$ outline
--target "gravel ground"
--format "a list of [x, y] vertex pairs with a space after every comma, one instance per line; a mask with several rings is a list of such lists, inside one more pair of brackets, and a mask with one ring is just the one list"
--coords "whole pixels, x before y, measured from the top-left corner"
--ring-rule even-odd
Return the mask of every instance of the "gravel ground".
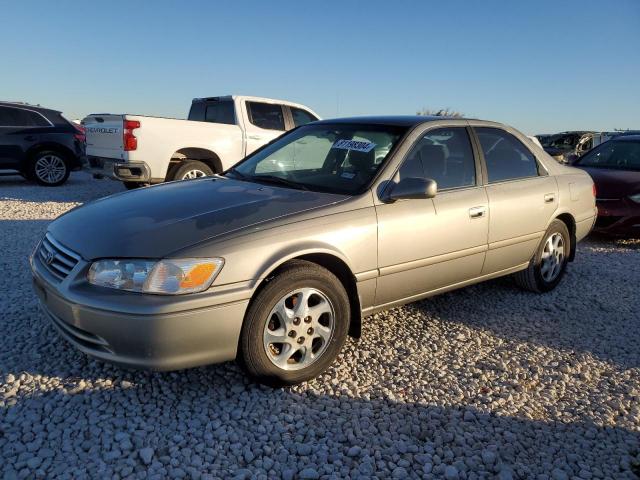
[[349, 341], [336, 365], [316, 381], [290, 389], [272, 390], [249, 383], [233, 363], [174, 373], [132, 372], [91, 360], [63, 342], [40, 313], [31, 286], [27, 258], [51, 219], [80, 203], [123, 189], [115, 182], [93, 180], [79, 172], [62, 188], [44, 188], [27, 184], [16, 177], [0, 178], [0, 324], [0, 470], [2, 478], [374, 478], [533, 478], [544, 479], [639, 478], [640, 450], [640, 242], [593, 239], [583, 242], [565, 280], [555, 292], [541, 296], [519, 291], [509, 279], [500, 279], [369, 317], [360, 342]]

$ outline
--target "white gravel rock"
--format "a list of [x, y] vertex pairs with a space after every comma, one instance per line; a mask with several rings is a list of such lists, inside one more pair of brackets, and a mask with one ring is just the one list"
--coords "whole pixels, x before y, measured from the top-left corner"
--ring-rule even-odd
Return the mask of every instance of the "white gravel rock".
[[53, 218], [80, 204], [124, 189], [118, 182], [94, 180], [84, 173], [74, 173], [65, 187], [40, 188], [15, 177], [0, 177], [0, 325], [0, 478], [346, 478], [565, 479], [637, 478], [640, 468], [640, 241], [617, 241], [595, 237], [579, 245], [577, 256], [560, 288], [543, 296], [519, 291], [509, 279], [499, 279], [366, 318], [362, 340], [348, 342], [336, 365], [313, 382], [289, 389], [273, 390], [250, 383], [233, 363], [171, 373], [132, 372], [93, 360], [67, 345], [39, 311], [31, 286], [28, 256]]

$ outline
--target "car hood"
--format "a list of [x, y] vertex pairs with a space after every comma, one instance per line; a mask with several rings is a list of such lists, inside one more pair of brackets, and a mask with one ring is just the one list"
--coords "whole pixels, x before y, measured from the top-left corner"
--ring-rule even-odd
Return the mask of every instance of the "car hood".
[[640, 192], [640, 172], [636, 171], [586, 167], [576, 165], [574, 166], [587, 172], [592, 178], [596, 186], [597, 197], [610, 199], [619, 198], [635, 194]]
[[348, 197], [341, 195], [275, 187], [218, 177], [170, 183], [110, 196], [73, 209], [50, 224], [48, 231], [62, 244], [78, 253], [87, 260], [110, 257], [135, 258], [163, 258], [179, 250], [212, 238], [251, 227], [259, 229], [265, 222], [338, 202]]

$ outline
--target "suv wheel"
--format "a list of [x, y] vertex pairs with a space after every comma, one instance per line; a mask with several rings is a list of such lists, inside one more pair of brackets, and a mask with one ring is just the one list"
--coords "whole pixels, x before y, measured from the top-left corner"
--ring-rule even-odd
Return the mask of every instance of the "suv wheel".
[[172, 180], [186, 180], [215, 175], [214, 174], [213, 170], [206, 164], [202, 162], [194, 160], [187, 160], [176, 167], [171, 177]]
[[340, 351], [347, 335], [350, 316], [348, 296], [341, 282], [329, 271], [311, 262], [295, 261], [281, 269], [254, 298], [246, 314], [240, 340], [239, 360], [248, 373], [262, 383], [274, 386], [283, 386], [297, 384], [316, 377], [330, 366]]
[[515, 282], [523, 288], [538, 293], [546, 292], [555, 288], [560, 282], [565, 272], [571, 247], [571, 238], [566, 224], [559, 220], [554, 220], [546, 231], [542, 241], [537, 250], [527, 269], [514, 274]]
[[62, 154], [56, 151], [47, 150], [36, 153], [30, 163], [27, 177], [33, 179], [39, 184], [45, 186], [59, 186], [66, 182], [70, 174], [70, 170], [66, 160]]

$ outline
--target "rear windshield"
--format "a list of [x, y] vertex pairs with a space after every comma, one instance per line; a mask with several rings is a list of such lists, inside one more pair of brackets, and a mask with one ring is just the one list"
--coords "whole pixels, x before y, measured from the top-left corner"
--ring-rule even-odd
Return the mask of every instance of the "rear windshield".
[[591, 167], [624, 170], [640, 170], [640, 142], [632, 141], [617, 141], [613, 140], [604, 143], [591, 150], [580, 159], [578, 164], [585, 167]]
[[214, 123], [229, 124], [236, 124], [235, 115], [234, 102], [231, 100], [225, 100], [221, 101], [201, 102], [194, 102], [191, 107], [188, 118], [188, 120]]

